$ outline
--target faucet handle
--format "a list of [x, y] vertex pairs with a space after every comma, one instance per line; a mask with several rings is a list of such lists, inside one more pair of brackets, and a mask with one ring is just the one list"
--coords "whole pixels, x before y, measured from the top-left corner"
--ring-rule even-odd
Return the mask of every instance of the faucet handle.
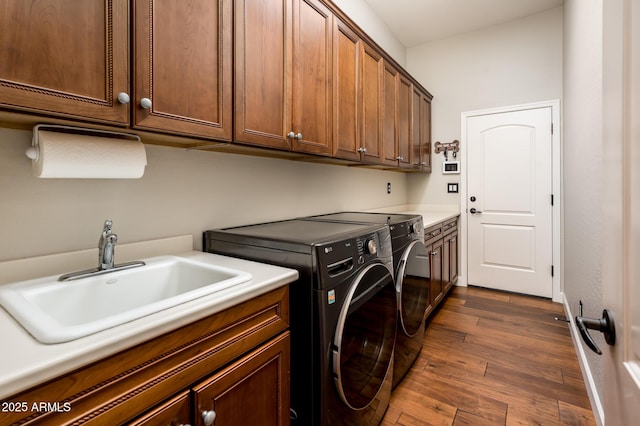
[[113, 223], [112, 221], [107, 219], [108, 220], [105, 220], [103, 229], [103, 233], [108, 233], [111, 231]]
[[100, 248], [102, 248], [99, 253], [99, 265], [98, 270], [108, 270], [113, 269], [114, 265], [114, 260], [115, 246], [117, 242], [118, 238], [116, 234], [109, 233], [105, 238], [104, 245]]

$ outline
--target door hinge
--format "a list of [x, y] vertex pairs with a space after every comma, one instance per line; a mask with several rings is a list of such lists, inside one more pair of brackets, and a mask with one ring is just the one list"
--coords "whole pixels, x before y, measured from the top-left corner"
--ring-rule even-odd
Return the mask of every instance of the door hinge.
[[553, 207], [554, 203], [554, 194], [551, 194], [551, 204]]
[[553, 136], [554, 132], [554, 127], [552, 122], [551, 124], [551, 133]]
[[551, 265], [551, 276], [554, 277], [554, 265]]

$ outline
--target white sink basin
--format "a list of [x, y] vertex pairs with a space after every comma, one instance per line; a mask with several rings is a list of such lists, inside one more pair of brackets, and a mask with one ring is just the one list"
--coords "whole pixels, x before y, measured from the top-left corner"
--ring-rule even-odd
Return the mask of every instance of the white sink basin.
[[61, 343], [89, 335], [154, 313], [197, 298], [217, 292], [250, 280], [250, 273], [174, 256], [162, 256], [143, 260], [147, 265], [131, 269], [122, 270], [66, 282], [57, 282], [58, 275], [0, 286], [0, 303], [34, 338], [43, 343]]

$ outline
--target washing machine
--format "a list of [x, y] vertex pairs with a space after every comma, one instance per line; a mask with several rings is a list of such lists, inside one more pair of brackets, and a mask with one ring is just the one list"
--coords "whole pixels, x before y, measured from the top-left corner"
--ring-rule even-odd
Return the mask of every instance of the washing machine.
[[421, 215], [354, 212], [341, 212], [304, 218], [305, 220], [356, 223], [385, 224], [389, 226], [392, 241], [393, 261], [397, 295], [398, 313], [398, 328], [394, 359], [393, 388], [398, 385], [414, 363], [422, 349], [425, 330], [425, 314], [430, 302], [430, 276], [429, 257], [424, 244], [424, 229]]
[[397, 329], [397, 302], [393, 272], [391, 238], [388, 226], [384, 225], [339, 223], [301, 220], [289, 220], [239, 227], [205, 231], [203, 244], [206, 251], [293, 268], [299, 270], [299, 279], [290, 284], [291, 378], [291, 425], [378, 425], [387, 409], [391, 393], [395, 340]]

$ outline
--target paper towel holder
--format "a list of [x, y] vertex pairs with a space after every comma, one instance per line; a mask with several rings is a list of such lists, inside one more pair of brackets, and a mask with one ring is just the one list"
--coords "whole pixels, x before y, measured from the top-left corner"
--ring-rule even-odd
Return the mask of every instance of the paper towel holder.
[[81, 134], [91, 136], [95, 136], [108, 137], [118, 139], [124, 139], [138, 142], [142, 142], [138, 135], [120, 132], [83, 128], [63, 125], [47, 124], [37, 124], [33, 129], [32, 146], [25, 151], [25, 155], [30, 159], [37, 162], [39, 158], [39, 131], [52, 131], [60, 133], [66, 133]]

